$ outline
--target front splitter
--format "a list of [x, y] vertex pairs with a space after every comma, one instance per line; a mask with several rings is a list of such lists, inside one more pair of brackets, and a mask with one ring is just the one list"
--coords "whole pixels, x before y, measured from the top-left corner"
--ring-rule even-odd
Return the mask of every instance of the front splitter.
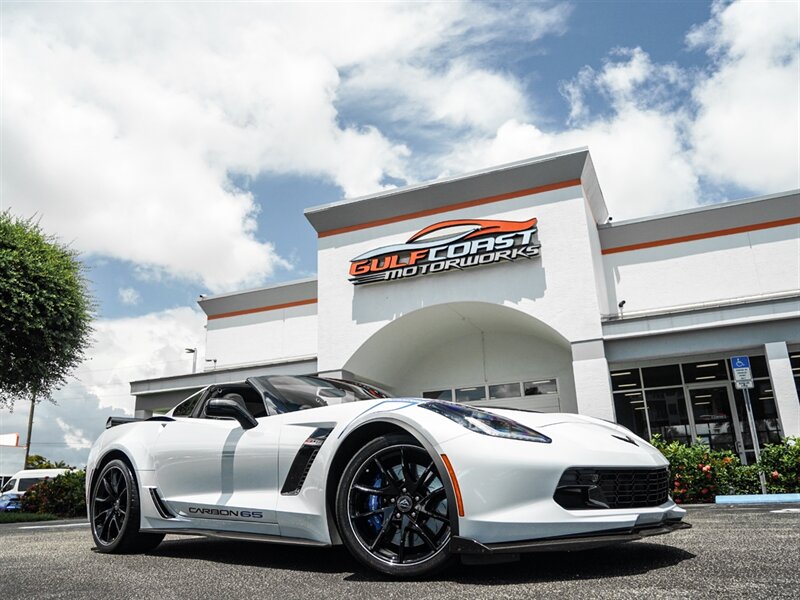
[[692, 528], [691, 524], [680, 521], [666, 521], [657, 525], [605, 532], [598, 534], [569, 536], [521, 541], [485, 544], [469, 538], [456, 536], [451, 539], [450, 550], [452, 554], [487, 556], [536, 552], [563, 551], [582, 550], [614, 544], [639, 540], [646, 537], [670, 533], [678, 530]]

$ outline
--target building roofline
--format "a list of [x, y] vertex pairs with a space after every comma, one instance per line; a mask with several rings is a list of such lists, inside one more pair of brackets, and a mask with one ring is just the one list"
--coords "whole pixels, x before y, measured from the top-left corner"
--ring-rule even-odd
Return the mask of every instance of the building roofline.
[[210, 320], [261, 312], [292, 308], [316, 303], [317, 295], [317, 278], [305, 278], [298, 280], [279, 283], [259, 288], [235, 292], [231, 292], [200, 298], [197, 303]]
[[602, 255], [609, 255], [653, 248], [778, 228], [800, 225], [800, 189], [780, 193], [698, 207], [686, 210], [607, 224], [598, 227]]
[[598, 225], [598, 229], [608, 229], [621, 226], [654, 221], [666, 218], [701, 213], [713, 210], [722, 209], [779, 198], [800, 194], [800, 188], [776, 193], [757, 196], [734, 200], [725, 200], [707, 204], [682, 210], [662, 213], [629, 219]]
[[497, 166], [457, 176], [407, 186], [309, 208], [303, 212], [320, 237], [329, 236], [479, 205], [564, 188], [582, 185], [596, 222], [606, 222], [607, 211], [587, 147], [583, 147]]
[[209, 301], [248, 293], [252, 293], [271, 290], [304, 284], [304, 283], [315, 282], [317, 281], [317, 277], [307, 277], [309, 278], [304, 278], [271, 284], [263, 286], [210, 295], [204, 295], [198, 300], [198, 304]]

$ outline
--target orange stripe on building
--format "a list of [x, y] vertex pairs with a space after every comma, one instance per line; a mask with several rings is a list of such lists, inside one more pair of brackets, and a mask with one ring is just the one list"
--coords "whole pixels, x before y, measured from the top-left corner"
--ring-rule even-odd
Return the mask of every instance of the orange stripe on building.
[[316, 304], [318, 300], [314, 298], [291, 302], [242, 310], [210, 315], [206, 319], [211, 320], [230, 317], [250, 314], [288, 308], [312, 304]]
[[330, 230], [317, 233], [320, 238], [394, 223], [471, 207], [478, 206], [499, 201], [581, 185], [580, 178], [565, 181], [482, 198], [449, 205], [410, 213]]
[[603, 255], [625, 252], [686, 242], [730, 235], [796, 224], [800, 224], [800, 216], [791, 218], [748, 225], [683, 236], [662, 239], [621, 246], [601, 249]]

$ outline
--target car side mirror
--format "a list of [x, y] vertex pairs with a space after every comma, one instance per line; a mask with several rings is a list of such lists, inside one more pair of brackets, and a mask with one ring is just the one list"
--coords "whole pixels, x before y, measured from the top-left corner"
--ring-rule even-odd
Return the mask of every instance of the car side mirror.
[[236, 419], [244, 430], [255, 428], [258, 424], [255, 418], [238, 403], [233, 400], [222, 398], [210, 399], [206, 408], [206, 415], [214, 417], [230, 417]]

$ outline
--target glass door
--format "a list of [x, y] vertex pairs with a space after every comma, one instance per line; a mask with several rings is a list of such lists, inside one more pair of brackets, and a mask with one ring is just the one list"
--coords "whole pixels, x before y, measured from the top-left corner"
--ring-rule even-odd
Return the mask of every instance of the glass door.
[[742, 437], [737, 412], [733, 402], [729, 384], [719, 384], [713, 385], [702, 384], [698, 385], [687, 386], [694, 425], [695, 440], [699, 443], [705, 443], [715, 450], [729, 450], [738, 454], [743, 461], [747, 460], [743, 451]]

